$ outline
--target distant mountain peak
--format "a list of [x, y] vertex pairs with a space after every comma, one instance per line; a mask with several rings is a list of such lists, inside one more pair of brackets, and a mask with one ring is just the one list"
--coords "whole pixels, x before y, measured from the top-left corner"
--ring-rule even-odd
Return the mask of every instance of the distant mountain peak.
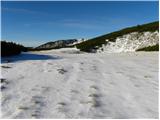
[[78, 42], [78, 40], [76, 39], [65, 39], [67, 40], [62, 40], [52, 41], [48, 42], [37, 47], [35, 49], [40, 50], [44, 50], [47, 49], [45, 50], [51, 49], [55, 49], [69, 47], [76, 42]]

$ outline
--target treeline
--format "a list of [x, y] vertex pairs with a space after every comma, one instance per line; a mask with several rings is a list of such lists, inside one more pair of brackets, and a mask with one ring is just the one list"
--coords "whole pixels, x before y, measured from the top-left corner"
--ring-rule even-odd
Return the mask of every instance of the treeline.
[[22, 45], [11, 42], [1, 41], [1, 57], [8, 56], [17, 55], [21, 53], [22, 51], [25, 52], [27, 51], [27, 48]]
[[103, 45], [101, 44], [107, 44], [106, 39], [110, 41], [116, 42], [115, 41], [115, 39], [120, 36], [122, 36], [129, 33], [134, 32], [140, 32], [151, 31], [149, 32], [159, 31], [159, 21], [155, 21], [157, 22], [148, 23], [148, 24], [139, 25], [127, 28], [117, 31], [111, 33], [96, 37], [97, 38], [93, 38], [81, 43], [77, 44], [76, 47], [82, 51], [89, 52], [90, 52], [95, 49], [97, 49]]

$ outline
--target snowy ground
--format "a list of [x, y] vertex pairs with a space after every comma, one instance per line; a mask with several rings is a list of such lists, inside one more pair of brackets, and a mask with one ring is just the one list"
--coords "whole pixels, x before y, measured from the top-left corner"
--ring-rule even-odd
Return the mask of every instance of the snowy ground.
[[[3, 78], [1, 81], [2, 96], [1, 100], [2, 116], [4, 118], [158, 118], [158, 52], [120, 53], [109, 54], [105, 53], [97, 54], [86, 54], [88, 53], [77, 54], [80, 53], [71, 50], [68, 52], [64, 49], [56, 51], [55, 50], [36, 53], [32, 53], [24, 54], [18, 57], [14, 57], [2, 60], [2, 64], [1, 66]], [[5, 63], [6, 60], [10, 63]]]

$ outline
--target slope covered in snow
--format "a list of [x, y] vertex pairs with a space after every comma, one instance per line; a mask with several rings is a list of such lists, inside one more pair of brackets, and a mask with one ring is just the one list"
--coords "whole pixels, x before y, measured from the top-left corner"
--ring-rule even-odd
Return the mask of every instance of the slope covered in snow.
[[132, 52], [138, 50], [138, 49], [150, 46], [153, 46], [159, 43], [159, 32], [157, 31], [153, 32], [135, 32], [124, 35], [120, 37], [117, 37], [115, 40], [115, 42], [110, 41], [106, 40], [107, 41], [108, 41], [106, 45], [104, 45], [98, 50], [96, 51], [98, 52], [102, 52], [102, 51], [111, 53], [116, 52]]
[[[76, 47], [82, 51], [89, 52], [97, 52], [97, 48], [98, 49], [103, 49], [102, 46], [102, 45], [106, 45], [109, 41], [109, 46], [108, 44], [107, 49], [110, 53], [110, 51], [116, 52], [123, 51], [130, 51], [138, 47], [138, 48], [149, 44], [153, 44], [151, 40], [148, 38], [152, 38], [153, 41], [154, 34], [156, 36], [155, 38], [156, 44], [158, 41], [158, 32], [155, 31], [159, 31], [159, 21], [157, 21], [155, 22], [150, 23], [134, 26], [125, 28], [117, 31], [113, 31], [113, 32], [92, 38], [81, 43], [76, 45]], [[147, 40], [145, 41], [144, 39], [146, 38]], [[117, 41], [116, 42], [116, 43], [113, 42]], [[110, 47], [111, 49], [111, 50], [109, 49]], [[152, 36], [153, 34], [153, 38]], [[132, 38], [133, 36], [133, 40]], [[144, 42], [141, 42], [142, 41]], [[149, 43], [150, 42], [152, 43]], [[140, 44], [142, 45], [139, 45]], [[129, 46], [130, 45], [132, 46]], [[99, 51], [101, 50], [98, 50]]]
[[[46, 51], [23, 54], [21, 56], [17, 57], [6, 58], [1, 65], [3, 79], [1, 79], [2, 99], [1, 97], [2, 118], [158, 118], [158, 52], [152, 52], [148, 53], [142, 52], [135, 53], [103, 54], [75, 54], [78, 50], [66, 48], [68, 49]], [[10, 60], [11, 62], [5, 64], [5, 60]]]

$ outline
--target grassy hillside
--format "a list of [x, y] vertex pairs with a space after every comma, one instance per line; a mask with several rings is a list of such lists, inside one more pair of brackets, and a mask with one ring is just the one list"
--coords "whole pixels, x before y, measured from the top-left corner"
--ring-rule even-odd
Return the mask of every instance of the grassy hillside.
[[108, 39], [110, 41], [114, 41], [117, 37], [133, 32], [139, 32], [152, 31], [150, 32], [154, 31], [159, 30], [159, 21], [155, 21], [157, 22], [148, 23], [148, 24], [139, 25], [132, 27], [127, 28], [114, 32], [104, 35], [91, 39], [90, 39], [86, 41], [76, 45], [76, 47], [82, 51], [89, 52], [90, 52], [94, 49], [98, 49], [97, 48], [102, 46], [102, 44], [107, 44], [106, 39]]
[[1, 55], [2, 57], [7, 56], [15, 55], [19, 54], [23, 51], [26, 52], [27, 50], [28, 49], [23, 46], [12, 42], [1, 41]]
[[150, 46], [136, 50], [139, 51], [159, 51], [159, 44], [157, 44], [153, 46]]

